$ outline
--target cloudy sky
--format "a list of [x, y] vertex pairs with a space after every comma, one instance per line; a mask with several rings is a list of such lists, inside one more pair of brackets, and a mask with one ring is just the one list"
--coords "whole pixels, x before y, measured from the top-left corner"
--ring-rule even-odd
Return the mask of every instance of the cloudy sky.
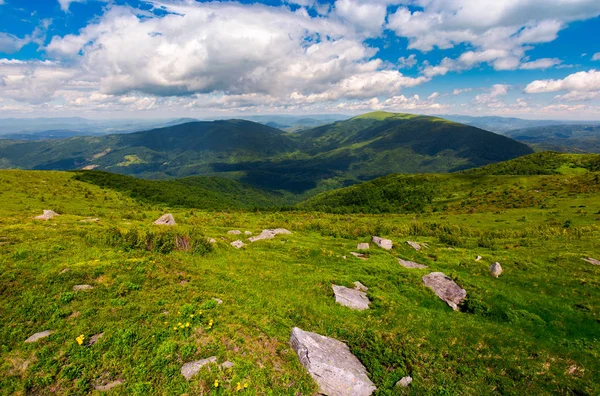
[[181, 0], [0, 0], [0, 117], [27, 116], [150, 117], [262, 114], [340, 113], [351, 114], [375, 110], [437, 114], [497, 115], [530, 118], [600, 119], [600, 0], [335, 0], [239, 1], [206, 2]]

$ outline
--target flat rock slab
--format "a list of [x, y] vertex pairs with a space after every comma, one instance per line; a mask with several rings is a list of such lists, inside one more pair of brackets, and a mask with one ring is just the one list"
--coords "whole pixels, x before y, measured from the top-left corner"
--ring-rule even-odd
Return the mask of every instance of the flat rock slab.
[[495, 262], [490, 267], [490, 271], [493, 277], [496, 278], [497, 278], [502, 274], [503, 270], [500, 264], [501, 263]]
[[175, 226], [176, 224], [174, 217], [173, 218], [172, 214], [166, 214], [162, 216], [153, 223], [156, 225], [160, 225]]
[[354, 252], [350, 252], [350, 254], [357, 258], [361, 259], [362, 260], [368, 260], [368, 258], [365, 254]]
[[357, 249], [360, 250], [368, 250], [370, 247], [369, 243], [360, 243], [357, 245]]
[[392, 241], [388, 239], [384, 239], [377, 236], [372, 236], [371, 241], [380, 247], [387, 250], [391, 250], [393, 246], [393, 242]]
[[93, 286], [85, 284], [83, 285], [77, 285], [73, 286], [73, 291], [84, 291], [93, 289]]
[[599, 260], [592, 258], [584, 258], [584, 262], [585, 261], [589, 263], [595, 265], [599, 265], [600, 267], [600, 260]]
[[262, 231], [258, 236], [252, 237], [248, 239], [250, 242], [254, 242], [260, 240], [268, 239], [272, 239], [276, 236], [280, 234], [285, 234], [287, 235], [292, 234], [289, 230], [281, 228], [276, 228], [278, 229], [267, 229]]
[[420, 251], [422, 248], [420, 244], [415, 242], [409, 241], [407, 241], [407, 244], [417, 251]]
[[398, 259], [400, 265], [401, 265], [406, 268], [415, 269], [421, 269], [428, 268], [428, 266], [411, 261], [404, 260], [402, 259]]
[[243, 247], [246, 246], [241, 240], [237, 240], [235, 241], [230, 243], [230, 245], [238, 249]]
[[467, 294], [465, 290], [461, 288], [450, 278], [443, 273], [439, 272], [434, 272], [422, 277], [422, 279], [424, 284], [433, 290], [438, 297], [444, 301], [454, 310], [459, 310], [458, 305], [465, 299]]
[[202, 367], [207, 365], [211, 363], [216, 363], [217, 359], [216, 355], [208, 358], [192, 362], [185, 363], [181, 368], [181, 374], [188, 380], [198, 373]]
[[39, 220], [44, 220], [44, 221], [54, 218], [52, 217], [60, 216], [59, 214], [51, 210], [43, 210], [43, 214], [38, 216], [34, 217], [34, 219]]
[[219, 365], [220, 368], [225, 369], [229, 369], [234, 367], [236, 365], [233, 362], [227, 361]]
[[247, 236], [249, 236], [253, 234], [251, 231], [246, 231], [243, 233]]
[[240, 235], [242, 232], [238, 230], [231, 230], [227, 232], [227, 234], [232, 235]]
[[377, 389], [371, 381], [365, 368], [362, 364], [350, 351], [347, 345], [337, 340], [314, 333], [304, 331], [296, 327], [291, 332], [290, 342], [300, 361], [318, 385], [320, 394], [332, 396], [369, 396]]
[[364, 285], [361, 284], [360, 286], [355, 284], [356, 288], [352, 289], [343, 286], [331, 285], [335, 295], [336, 302], [342, 305], [352, 309], [359, 310], [364, 310], [369, 308], [370, 301], [369, 300], [364, 289]]
[[106, 384], [101, 384], [94, 386], [94, 389], [98, 391], [104, 392], [109, 391], [117, 386], [121, 385], [125, 382], [124, 381], [120, 379], [113, 381], [105, 383]]
[[52, 330], [47, 330], [45, 331], [39, 332], [34, 334], [25, 340], [25, 343], [31, 343], [36, 342], [41, 339], [44, 338], [45, 338], [54, 333], [54, 331]]

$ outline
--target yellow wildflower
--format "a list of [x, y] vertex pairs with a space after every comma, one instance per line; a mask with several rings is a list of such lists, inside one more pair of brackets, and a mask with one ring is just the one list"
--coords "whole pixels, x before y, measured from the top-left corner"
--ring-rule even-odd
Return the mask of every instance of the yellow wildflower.
[[182, 326], [182, 323], [180, 322], [179, 321], [178, 326]]
[[188, 321], [185, 326], [186, 327], [190, 327], [190, 323]]
[[244, 386], [245, 389], [248, 388], [249, 384], [247, 383], [245, 383]]
[[239, 381], [237, 384], [236, 391], [240, 391], [242, 388], [241, 384]]
[[78, 345], [82, 345], [85, 337], [83, 334], [81, 335], [77, 337], [76, 336], [76, 340], [78, 344]]
[[194, 318], [194, 314], [192, 314], [191, 313], [190, 318]]
[[173, 327], [173, 330], [177, 331], [179, 329], [176, 327], [177, 326]]
[[215, 388], [218, 388], [219, 386], [219, 381], [217, 380], [215, 380], [214, 385]]

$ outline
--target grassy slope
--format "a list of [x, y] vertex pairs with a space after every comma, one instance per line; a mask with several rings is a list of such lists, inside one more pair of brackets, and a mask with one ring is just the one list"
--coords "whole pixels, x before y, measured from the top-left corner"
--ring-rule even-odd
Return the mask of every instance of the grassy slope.
[[[0, 171], [0, 298], [1, 326], [0, 389], [9, 394], [49, 393], [78, 394], [90, 391], [98, 378], [125, 380], [114, 394], [229, 394], [239, 382], [248, 384], [247, 394], [312, 394], [315, 389], [287, 342], [293, 325], [343, 340], [367, 367], [381, 394], [598, 394], [600, 297], [598, 278], [600, 268], [583, 262], [582, 257], [599, 257], [598, 192], [587, 189], [549, 194], [548, 207], [505, 209], [467, 214], [460, 210], [416, 215], [330, 215], [310, 213], [218, 213], [173, 209], [179, 232], [199, 232], [220, 240], [213, 252], [201, 256], [179, 251], [166, 254], [117, 248], [105, 242], [112, 229], [154, 231], [151, 221], [171, 208], [141, 203], [116, 192], [73, 179], [74, 173]], [[469, 294], [466, 312], [454, 312], [423, 286], [420, 278], [430, 270], [407, 270], [397, 264], [396, 257], [415, 260], [453, 277]], [[330, 283], [349, 285], [357, 280], [368, 286], [372, 309], [360, 313], [335, 304]], [[237, 250], [228, 246], [230, 229], [259, 231], [270, 227], [286, 227], [294, 233]], [[189, 383], [178, 372], [183, 363], [212, 355], [235, 362], [233, 370], [203, 370]], [[389, 237], [397, 243], [391, 252], [371, 248], [369, 261], [342, 258], [373, 234]], [[74, 339], [82, 333], [87, 338], [102, 331], [105, 337], [91, 347], [79, 347]], [[62, 211], [63, 216], [45, 223], [30, 218], [48, 208]], [[34, 345], [22, 343], [30, 334], [52, 328], [56, 333]], [[489, 277], [488, 266], [495, 261], [501, 262], [505, 272], [498, 280]], [[406, 239], [429, 243], [430, 247], [419, 254], [403, 243]], [[415, 382], [405, 391], [394, 388], [395, 381], [410, 374]], [[92, 291], [72, 293], [73, 284], [93, 284]], [[100, 223], [80, 223], [83, 216], [100, 216]], [[188, 330], [173, 330], [173, 324], [190, 321]], [[224, 300], [221, 306], [212, 302], [213, 296]], [[215, 380], [220, 380], [219, 390], [212, 387]], [[530, 177], [515, 178], [529, 184]]]

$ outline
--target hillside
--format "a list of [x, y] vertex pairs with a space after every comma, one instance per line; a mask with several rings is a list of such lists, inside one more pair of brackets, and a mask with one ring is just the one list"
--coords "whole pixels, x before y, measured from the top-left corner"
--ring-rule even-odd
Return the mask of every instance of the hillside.
[[600, 125], [584, 125], [555, 125], [513, 130], [505, 133], [505, 135], [519, 141], [542, 148], [561, 147], [561, 151], [576, 152], [600, 153]]
[[265, 125], [243, 120], [229, 120], [209, 122], [194, 122], [141, 132], [127, 134], [38, 141], [16, 141], [0, 140], [0, 168], [16, 168], [46, 170], [96, 169], [151, 179], [179, 178], [193, 175], [218, 176], [236, 179], [261, 189], [280, 190], [296, 193], [316, 192], [349, 185], [392, 173], [448, 172], [475, 167], [516, 157], [533, 152], [527, 146], [496, 134], [433, 117], [377, 112], [292, 134], [288, 134]]
[[[427, 190], [441, 185], [442, 195], [433, 190], [433, 203], [451, 193], [462, 194], [457, 202], [439, 211], [427, 210], [422, 214], [338, 215], [310, 212], [225, 212], [153, 203], [112, 187], [119, 178], [108, 180], [106, 189], [83, 180], [80, 176], [102, 178], [102, 173], [31, 171], [0, 171], [0, 338], [2, 342], [0, 389], [7, 394], [99, 394], [109, 386], [114, 394], [201, 394], [312, 395], [318, 387], [302, 366], [289, 341], [294, 326], [342, 341], [364, 366], [377, 391], [373, 395], [412, 394], [598, 394], [600, 297], [598, 285], [599, 267], [582, 259], [598, 258], [600, 193], [591, 181], [592, 173], [524, 176], [407, 175], [420, 183], [403, 183], [408, 188], [417, 188], [430, 177]], [[423, 284], [422, 276], [442, 271], [467, 292], [467, 299], [454, 311]], [[331, 285], [352, 286], [357, 280], [368, 288], [369, 309], [359, 312], [336, 303]], [[371, 244], [364, 261], [351, 255], [359, 243], [370, 242], [372, 234], [391, 239], [395, 245], [388, 251]], [[282, 226], [293, 233], [251, 243], [246, 235], [230, 235], [230, 229], [255, 233]], [[215, 361], [188, 380], [180, 373], [185, 364], [214, 356]], [[167, 211], [175, 216], [177, 227], [159, 227], [151, 223]], [[61, 215], [47, 221], [33, 220], [44, 209], [53, 209]], [[488, 267], [498, 261], [505, 272], [493, 279]], [[399, 389], [395, 384], [406, 375], [414, 379], [409, 389]], [[31, 335], [47, 330], [53, 333], [35, 342], [24, 343]], [[404, 268], [397, 259], [417, 262], [429, 268]], [[464, 197], [489, 200], [462, 208]], [[403, 184], [391, 176], [372, 183]], [[237, 250], [229, 243], [241, 239], [247, 245]], [[408, 239], [424, 247], [418, 252], [407, 244]]]

